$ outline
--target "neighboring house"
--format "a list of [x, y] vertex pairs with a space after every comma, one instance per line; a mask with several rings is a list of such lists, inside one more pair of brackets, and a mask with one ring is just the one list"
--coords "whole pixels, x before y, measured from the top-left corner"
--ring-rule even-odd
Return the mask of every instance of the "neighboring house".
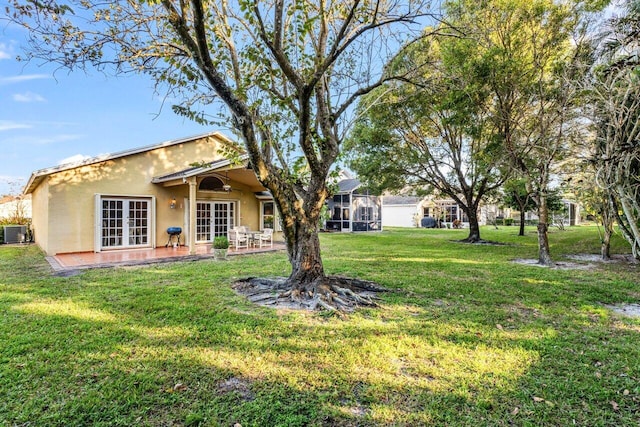
[[[468, 227], [468, 220], [467, 216], [463, 210], [454, 200], [445, 198], [439, 199], [429, 196], [424, 197], [410, 196], [384, 195], [383, 200], [383, 226], [406, 227], [416, 227], [420, 226], [422, 217], [430, 217], [443, 222], [443, 225], [451, 224], [456, 220], [460, 221], [463, 227]], [[511, 213], [508, 209], [502, 209], [494, 205], [481, 205], [479, 213], [479, 221], [480, 225], [492, 224], [496, 218]]]
[[[445, 226], [456, 220], [461, 221], [463, 227], [468, 227], [468, 218], [462, 208], [452, 199], [437, 199], [432, 196], [422, 198], [414, 196], [407, 196], [385, 195], [383, 199], [382, 227], [419, 227], [423, 217], [430, 217], [443, 222]], [[508, 208], [501, 207], [495, 204], [482, 204], [479, 209], [479, 225], [504, 224], [503, 219], [508, 218], [513, 219], [515, 224], [519, 219], [519, 212]], [[552, 214], [553, 223], [561, 222], [566, 226], [572, 226], [580, 223], [580, 206], [568, 200], [563, 200], [565, 207], [564, 212]], [[526, 212], [526, 220], [535, 222], [538, 218], [534, 212]]]
[[422, 199], [415, 196], [401, 196], [387, 195], [383, 197], [383, 219], [382, 223], [383, 227], [417, 227], [416, 220], [418, 217], [418, 210]]
[[169, 227], [182, 227], [182, 241], [195, 253], [195, 244], [212, 242], [214, 236], [225, 235], [232, 226], [244, 225], [253, 230], [268, 228], [278, 229], [273, 201], [247, 164], [245, 156], [237, 165], [224, 157], [222, 147], [231, 140], [216, 132], [97, 157], [74, 164], [63, 165], [33, 172], [23, 193], [32, 195], [33, 209], [32, 226], [37, 244], [49, 255], [64, 253], [136, 248], [152, 248], [167, 244]]
[[562, 200], [565, 207], [562, 217], [560, 218], [564, 225], [572, 226], [579, 225], [581, 220], [581, 210], [580, 205], [572, 201], [568, 200]]
[[0, 220], [8, 220], [13, 221], [18, 219], [27, 220], [31, 219], [32, 215], [31, 195], [25, 196], [5, 196], [0, 199]]
[[338, 181], [338, 190], [333, 197], [327, 200], [327, 205], [329, 217], [326, 221], [325, 229], [329, 231], [378, 231], [382, 230], [382, 197], [370, 194], [368, 190], [363, 188], [359, 180], [353, 178], [349, 178]]
[[[561, 212], [550, 212], [550, 219], [551, 225], [556, 225], [560, 223], [565, 226], [572, 226], [579, 225], [581, 221], [581, 214], [582, 214], [580, 205], [570, 200], [564, 199], [562, 201], [564, 208]], [[525, 217], [526, 221], [536, 222], [539, 218], [535, 212], [526, 212]], [[514, 210], [513, 219], [519, 219], [519, 212]]]

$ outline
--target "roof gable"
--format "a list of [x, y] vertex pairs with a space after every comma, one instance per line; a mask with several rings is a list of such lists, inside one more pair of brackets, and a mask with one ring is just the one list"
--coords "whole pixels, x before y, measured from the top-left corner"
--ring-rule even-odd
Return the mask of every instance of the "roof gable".
[[225, 141], [232, 142], [229, 138], [219, 132], [210, 132], [204, 134], [166, 141], [158, 144], [150, 145], [114, 153], [97, 156], [78, 162], [64, 164], [53, 167], [37, 170], [33, 172], [23, 190], [23, 194], [28, 194], [34, 191], [43, 180], [50, 175], [61, 172], [70, 170], [89, 165], [131, 156], [159, 149], [211, 137], [214, 137]]
[[[204, 174], [230, 165], [234, 162], [229, 159], [221, 159], [209, 163], [205, 165], [192, 167], [179, 171], [159, 176], [153, 178], [151, 182], [155, 184], [162, 183], [178, 179], [183, 179]], [[245, 166], [248, 159], [248, 155], [242, 155], [239, 159]]]
[[345, 179], [338, 182], [338, 193], [350, 193], [357, 189], [357, 188], [361, 186], [360, 180], [352, 178], [350, 179]]

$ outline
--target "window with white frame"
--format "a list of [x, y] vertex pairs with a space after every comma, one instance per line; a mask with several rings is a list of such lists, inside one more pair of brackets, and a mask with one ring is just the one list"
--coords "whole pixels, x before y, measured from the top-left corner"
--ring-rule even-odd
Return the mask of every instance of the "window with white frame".
[[260, 229], [270, 228], [276, 231], [282, 231], [278, 212], [273, 201], [262, 201], [260, 205]]
[[273, 201], [266, 201], [262, 202], [261, 211], [261, 229], [269, 228], [271, 229], [275, 229], [275, 207]]
[[456, 205], [449, 205], [444, 207], [444, 221], [447, 222], [453, 222], [453, 221], [458, 219], [458, 206]]

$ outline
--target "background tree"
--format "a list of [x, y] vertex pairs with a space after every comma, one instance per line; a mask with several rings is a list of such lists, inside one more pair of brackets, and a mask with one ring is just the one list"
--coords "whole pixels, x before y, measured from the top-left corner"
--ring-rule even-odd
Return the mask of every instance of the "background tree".
[[[598, 231], [601, 244], [601, 255], [603, 260], [611, 260], [610, 249], [611, 239], [614, 233], [615, 216], [612, 211], [612, 204], [609, 197], [609, 194], [599, 187], [595, 181], [595, 169], [585, 167], [585, 174], [577, 175], [577, 179], [572, 180], [572, 189], [577, 198], [580, 202], [582, 210], [592, 217], [598, 226]], [[592, 164], [584, 164], [588, 166], [592, 166]]]
[[567, 215], [567, 206], [564, 201], [562, 195], [562, 188], [553, 188], [548, 192], [547, 197], [547, 206], [550, 213], [551, 217], [550, 225], [554, 225], [558, 227], [560, 231], [565, 231], [565, 226], [564, 222]]
[[504, 194], [503, 193], [502, 201], [506, 206], [519, 211], [520, 219], [519, 236], [524, 236], [526, 212], [536, 209], [536, 205], [530, 194], [525, 181], [522, 179], [513, 178], [505, 182], [502, 189]]
[[225, 107], [223, 117], [240, 136], [258, 180], [271, 192], [282, 219], [282, 226], [292, 270], [287, 282], [291, 299], [312, 305], [350, 306], [355, 297], [333, 298], [343, 290], [327, 280], [322, 263], [317, 232], [320, 214], [328, 193], [327, 177], [339, 154], [346, 125], [345, 116], [356, 99], [392, 77], [378, 71], [420, 17], [425, 15], [425, 4], [420, 1], [351, 1], [241, 0], [237, 2], [196, 0], [122, 1], [101, 2], [90, 0], [54, 1], [10, 0], [9, 15], [28, 29], [32, 38], [29, 55], [58, 63], [71, 69], [83, 69], [91, 65], [103, 70], [146, 72], [173, 96], [181, 95], [183, 100], [174, 110], [193, 119], [208, 123], [212, 118], [212, 103], [221, 102]]
[[606, 207], [607, 212], [615, 217], [623, 235], [630, 244], [635, 258], [640, 259], [640, 142], [640, 59], [639, 43], [640, 39], [640, 2], [633, 0], [625, 3], [625, 15], [610, 20], [605, 36], [595, 48], [595, 61], [590, 75], [591, 117], [593, 121], [596, 135], [592, 161], [596, 171], [596, 182], [604, 190], [609, 206]]
[[[454, 20], [433, 29], [435, 35], [421, 40], [404, 51], [389, 67], [396, 72], [407, 76], [407, 80], [400, 82], [390, 82], [363, 98], [359, 106], [362, 113], [349, 141], [352, 153], [351, 166], [358, 174], [380, 190], [396, 191], [408, 188], [417, 193], [424, 191], [449, 196], [463, 209], [469, 219], [469, 234], [466, 241], [477, 242], [481, 239], [478, 215], [479, 205], [484, 196], [500, 187], [506, 176], [496, 136], [498, 131], [491, 118], [490, 92], [485, 82], [488, 66], [473, 39], [467, 39], [458, 31], [453, 29], [458, 23]], [[445, 8], [445, 20], [450, 21]]]
[[539, 245], [538, 258], [540, 264], [547, 265], [552, 264], [548, 238], [549, 212], [547, 201], [551, 179], [560, 172], [558, 163], [566, 156], [573, 141], [581, 137], [582, 125], [576, 112], [577, 90], [569, 83], [577, 78], [583, 48], [581, 41], [574, 38], [580, 27], [583, 9], [579, 3], [538, 0], [530, 1], [516, 0], [477, 2], [470, 0], [457, 0], [449, 7], [456, 20], [484, 53], [484, 59], [489, 66], [486, 78], [494, 101], [494, 118], [502, 147], [509, 158], [515, 173], [524, 178], [528, 191], [535, 203], [539, 220], [537, 228]]

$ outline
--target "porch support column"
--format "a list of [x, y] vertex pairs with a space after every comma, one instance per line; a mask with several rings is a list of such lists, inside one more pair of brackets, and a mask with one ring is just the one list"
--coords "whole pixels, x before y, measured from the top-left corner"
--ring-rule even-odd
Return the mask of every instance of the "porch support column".
[[195, 176], [194, 177], [190, 177], [188, 182], [189, 184], [189, 226], [188, 237], [189, 255], [196, 255], [196, 189], [197, 180]]

